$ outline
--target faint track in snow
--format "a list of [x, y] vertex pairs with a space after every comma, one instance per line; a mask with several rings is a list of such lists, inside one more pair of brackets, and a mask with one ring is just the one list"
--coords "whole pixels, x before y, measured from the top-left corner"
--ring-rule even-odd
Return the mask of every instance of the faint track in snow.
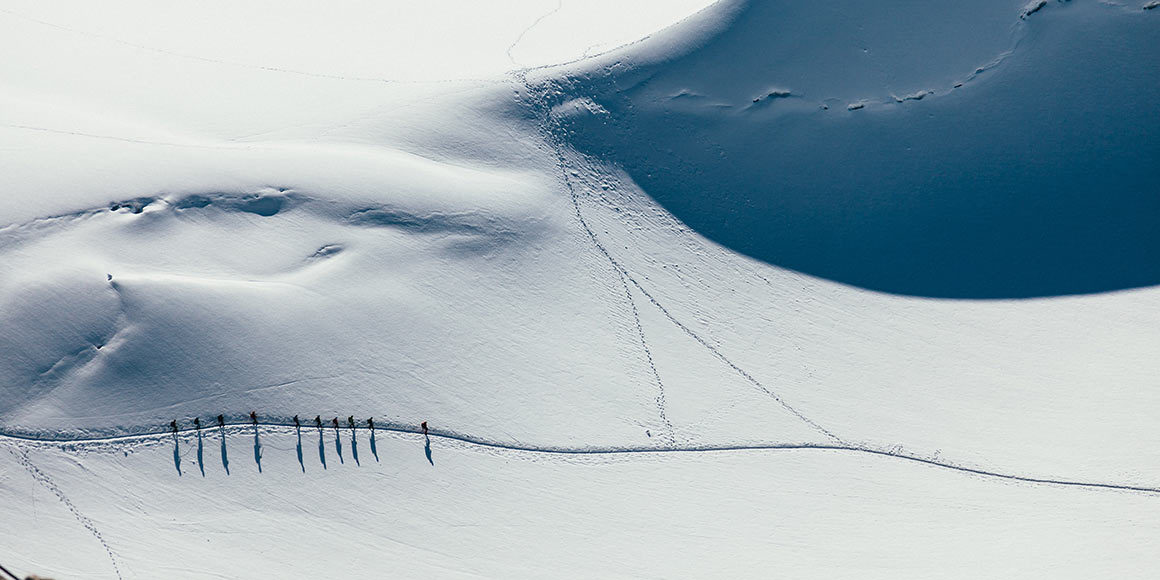
[[638, 308], [623, 274], [618, 272], [621, 283], [623, 287], [632, 312], [641, 347], [645, 355], [647, 363], [656, 382], [658, 394], [655, 398], [660, 418], [665, 428], [664, 438], [671, 446], [676, 444], [675, 428], [667, 416], [667, 403], [664, 384], [661, 378], [646, 338]]
[[637, 281], [626, 273], [627, 277], [653, 305], [661, 311], [667, 319], [705, 348], [716, 358], [728, 366], [746, 381], [773, 399], [786, 410], [811, 427], [835, 442], [842, 443], [842, 439], [830, 431], [803, 414], [794, 407], [790, 405], [774, 391], [764, 385], [750, 374], [727, 357], [722, 352], [676, 318]]
[[[464, 444], [468, 446], [495, 450], [557, 456], [576, 456], [657, 455], [683, 453], [699, 454], [729, 452], [790, 451], [818, 451], [862, 454], [911, 462], [971, 475], [1022, 483], [1142, 493], [1160, 496], [1160, 487], [1037, 477], [1005, 473], [988, 469], [957, 465], [936, 458], [924, 457], [896, 450], [885, 450], [849, 444], [805, 443], [767, 443], [743, 445], [684, 445], [667, 447], [659, 446], [593, 446], [589, 447], [543, 446], [498, 441], [436, 428], [429, 428], [427, 436]], [[83, 445], [103, 445], [141, 441], [162, 442], [174, 435], [170, 430], [127, 435], [81, 438], [55, 438], [16, 434], [0, 431], [0, 442]], [[376, 423], [375, 431], [422, 436], [423, 432], [419, 427]], [[265, 421], [258, 424], [271, 432], [283, 432], [293, 437], [295, 427], [291, 421]], [[227, 423], [226, 430], [242, 435], [254, 427], [250, 422]], [[78, 519], [91, 524], [90, 520], [79, 514], [67, 499], [58, 494]], [[58, 488], [37, 478], [57, 494]], [[28, 468], [34, 473], [48, 477], [34, 467]], [[354, 431], [370, 431], [365, 427], [357, 426]], [[19, 458], [24, 451], [11, 450]], [[85, 525], [97, 535], [95, 529]], [[182, 433], [191, 433], [186, 428]]]
[[82, 514], [50, 477], [36, 466], [31, 460], [26, 450], [20, 449], [10, 449], [10, 451], [37, 482], [55, 495], [81, 524], [94, 536], [104, 549], [108, 556], [118, 579], [122, 578], [116, 555], [101, 533], [96, 527], [92, 520]]
[[725, 364], [754, 387], [773, 399], [784, 409], [815, 430], [836, 443], [843, 443], [842, 439], [807, 416], [791, 405], [773, 390], [763, 384], [689, 327], [681, 322], [636, 280], [627, 269], [611, 254], [585, 219], [576, 186], [569, 175], [569, 165], [560, 140], [553, 128], [551, 108], [543, 97], [526, 81], [526, 73], [517, 73], [516, 77], [523, 85], [533, 103], [543, 116], [540, 127], [553, 151], [564, 183], [569, 192], [576, 219], [594, 246], [609, 262], [622, 278], [627, 280], [634, 286], [671, 322], [705, 348], [716, 358]]
[[557, 0], [557, 4], [555, 8], [539, 17], [523, 30], [507, 49], [506, 54], [510, 62], [518, 67], [521, 66], [513, 57], [512, 52], [515, 48], [532, 29], [539, 25], [542, 21], [559, 12], [562, 8], [563, 0]]

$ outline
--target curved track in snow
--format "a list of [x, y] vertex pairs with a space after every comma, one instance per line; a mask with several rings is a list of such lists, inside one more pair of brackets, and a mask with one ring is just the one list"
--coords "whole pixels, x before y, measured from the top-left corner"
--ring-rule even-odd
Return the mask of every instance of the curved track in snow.
[[[1001, 472], [952, 464], [944, 461], [900, 452], [882, 450], [849, 444], [805, 443], [784, 443], [701, 445], [679, 445], [666, 447], [648, 446], [594, 446], [590, 447], [542, 446], [493, 440], [452, 431], [429, 429], [428, 437], [465, 444], [472, 447], [514, 452], [560, 456], [645, 455], [755, 451], [821, 451], [854, 453], [911, 462], [983, 477], [1024, 483], [1133, 492], [1160, 495], [1160, 487], [1036, 477]], [[75, 438], [27, 435], [0, 431], [0, 442], [9, 443], [72, 444], [79, 445], [153, 440], [158, 441], [174, 436], [172, 432], [161, 431], [133, 434]], [[373, 430], [392, 433], [421, 435], [422, 431], [415, 427], [383, 424]], [[274, 432], [295, 428], [292, 422], [264, 421], [258, 425]], [[237, 431], [252, 427], [252, 423], [236, 422], [226, 424], [226, 430]], [[356, 426], [354, 431], [371, 431], [366, 427]], [[215, 425], [202, 430], [209, 431], [221, 429]], [[195, 430], [185, 429], [178, 433], [190, 434]], [[351, 427], [340, 427], [344, 431], [349, 431]], [[317, 428], [303, 425], [307, 430]], [[334, 429], [324, 425], [323, 429]]]

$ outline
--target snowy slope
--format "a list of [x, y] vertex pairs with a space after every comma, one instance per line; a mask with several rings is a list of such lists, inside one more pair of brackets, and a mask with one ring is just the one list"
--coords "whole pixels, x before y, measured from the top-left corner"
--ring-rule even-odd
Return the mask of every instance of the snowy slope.
[[[1160, 186], [1150, 166], [1160, 155], [1154, 104], [1160, 83], [1140, 59], [1157, 48], [1155, 15], [1138, 7], [1056, 2], [1025, 18], [1019, 3], [858, 5], [821, 3], [818, 8], [765, 2], [720, 6], [711, 23], [730, 22], [722, 32], [692, 41], [678, 29], [625, 51], [543, 74], [534, 81], [545, 87], [563, 142], [591, 155], [571, 157], [578, 202], [595, 236], [632, 280], [666, 310], [659, 323], [677, 322], [840, 439], [982, 464], [1139, 481], [1155, 480], [1157, 434], [1143, 410], [1158, 408], [1156, 288], [1059, 297], [1050, 296], [1151, 283], [1160, 238], [1155, 235]], [[740, 257], [738, 253], [831, 277], [837, 284]], [[1089, 86], [1121, 95], [1124, 108], [1083, 93]], [[898, 34], [910, 21], [929, 25], [930, 37]], [[859, 284], [918, 297], [862, 291], [848, 284]], [[934, 91], [918, 101], [891, 98], [922, 90]], [[835, 36], [793, 37], [810, 30], [835, 30]], [[1027, 301], [978, 299], [1047, 295]], [[1031, 138], [1035, 145], [1016, 149], [1010, 143]], [[859, 110], [833, 105], [865, 101]], [[868, 58], [862, 49], [890, 56]]]
[[[246, 428], [226, 438], [230, 475], [222, 469], [219, 436], [212, 432], [203, 439], [204, 478], [198, 470], [196, 438], [184, 437], [180, 445], [182, 477], [175, 472], [172, 439], [143, 444], [55, 449], [25, 447], [26, 456], [0, 453], [0, 505], [25, 507], [5, 515], [7, 523], [28, 533], [4, 538], [4, 553], [24, 570], [51, 570], [62, 578], [113, 578], [114, 563], [124, 578], [169, 577], [196, 578], [324, 577], [341, 573], [379, 577], [488, 578], [667, 578], [768, 577], [771, 573], [810, 578], [971, 578], [979, 576], [1077, 578], [1105, 575], [1146, 579], [1159, 562], [1153, 539], [1160, 528], [1155, 495], [1011, 484], [886, 458], [817, 451], [766, 451], [569, 457], [483, 450], [432, 438], [430, 465], [420, 436], [375, 435], [376, 461], [365, 433], [359, 433], [356, 466], [348, 433], [341, 433], [344, 461], [340, 463], [330, 429], [323, 434], [327, 466], [320, 465], [314, 429], [302, 431], [304, 469], [297, 463], [294, 431], [262, 432], [262, 472], [253, 464], [253, 435]], [[35, 483], [20, 462], [30, 463], [43, 484]]]
[[[0, 515], [27, 533], [0, 538], [0, 565], [70, 577], [304, 577], [342, 572], [435, 577], [811, 577], [1146, 576], [1157, 562], [1147, 540], [1159, 528], [1160, 292], [1156, 286], [1160, 76], [1155, 67], [1160, 14], [1133, 2], [722, 2], [626, 47], [705, 4], [561, 1], [445, 8], [348, 2], [333, 10], [255, 3], [169, 9], [125, 1], [112, 8], [13, 2], [0, 10], [0, 49], [27, 57], [0, 62], [0, 358]], [[167, 437], [170, 419], [243, 422], [251, 409], [272, 425], [294, 416], [377, 418], [377, 432], [294, 430], [270, 425]], [[422, 420], [434, 427], [428, 446], [414, 431]]]

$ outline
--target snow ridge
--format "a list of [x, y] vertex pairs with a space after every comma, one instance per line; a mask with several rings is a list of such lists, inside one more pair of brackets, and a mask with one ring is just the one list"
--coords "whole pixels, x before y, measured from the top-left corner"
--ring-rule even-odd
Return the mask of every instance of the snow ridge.
[[[702, 453], [755, 451], [823, 451], [857, 453], [912, 462], [972, 475], [1031, 484], [1133, 492], [1160, 496], [1160, 486], [1149, 486], [1028, 476], [1001, 472], [983, 468], [958, 465], [936, 457], [926, 457], [906, 452], [900, 448], [879, 449], [853, 444], [803, 443], [768, 443], [727, 445], [621, 446], [592, 446], [588, 447], [544, 446], [498, 441], [438, 428], [429, 428], [426, 434], [418, 427], [377, 422], [373, 430], [362, 426], [341, 428], [351, 430], [352, 436], [359, 431], [377, 431], [403, 434], [420, 435], [492, 450], [558, 456], [639, 455], [673, 453]], [[111, 443], [160, 442], [175, 435], [170, 430], [128, 435], [70, 439], [41, 437], [0, 432], [0, 441], [17, 447], [9, 450], [19, 457], [27, 454], [20, 444], [45, 444], [98, 445]], [[247, 433], [252, 428], [256, 434], [259, 428], [268, 433], [293, 433], [295, 427], [291, 421], [260, 420], [257, 426], [247, 422], [228, 423], [221, 430], [237, 434]], [[37, 479], [48, 488], [59, 492], [44, 475], [45, 480]], [[90, 520], [76, 512], [73, 505], [74, 513], [83, 523]], [[43, 475], [38, 469], [21, 460], [30, 470]], [[178, 433], [189, 434], [189, 428]], [[95, 534], [95, 529], [86, 525]]]

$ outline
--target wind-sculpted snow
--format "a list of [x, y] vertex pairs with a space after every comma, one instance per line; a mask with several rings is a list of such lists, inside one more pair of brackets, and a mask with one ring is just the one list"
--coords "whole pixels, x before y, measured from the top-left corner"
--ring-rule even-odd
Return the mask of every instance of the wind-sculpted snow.
[[[0, 10], [0, 46], [28, 57], [0, 63], [0, 175], [0, 492], [0, 517], [28, 533], [0, 536], [0, 552], [63, 577], [310, 576], [344, 573], [409, 577], [909, 577], [1030, 575], [1146, 577], [1154, 570], [1160, 473], [1160, 308], [1158, 139], [1157, 12], [1141, 2], [986, 0], [978, 2], [728, 1], [614, 51], [606, 43], [642, 3], [605, 11], [577, 0], [529, 0], [457, 12], [476, 36], [395, 30], [432, 12], [383, 19], [382, 7], [350, 4], [306, 23], [301, 7], [134, 8], [145, 28], [120, 19], [127, 7], [19, 4]], [[560, 65], [470, 75], [465, 62], [549, 63], [536, 48], [582, 15], [601, 29], [588, 45], [569, 35]], [[241, 19], [185, 31], [174, 20], [218, 21], [228, 12]], [[480, 51], [463, 62], [438, 62], [457, 46]]]
[[[545, 242], [560, 227], [536, 205], [445, 204], [434, 198], [387, 195], [343, 196], [284, 187], [252, 191], [133, 197], [65, 215], [9, 225], [0, 232], [4, 254], [3, 346], [8, 354], [0, 360], [5, 423], [36, 428], [125, 428], [173, 414], [202, 411], [220, 403], [286, 396], [285, 403], [318, 390], [351, 402], [378, 391], [385, 405], [405, 413], [407, 397], [424, 407], [446, 397], [462, 401], [466, 412], [484, 400], [445, 389], [458, 380], [471, 385], [493, 370], [487, 389], [527, 390], [527, 401], [557, 373], [579, 371], [568, 362], [586, 354], [558, 356], [560, 349], [602, 337], [586, 349], [617, 360], [617, 327], [594, 331], [585, 319], [527, 310], [529, 295], [554, 299], [557, 293], [549, 284], [510, 290], [511, 267], [524, 279], [572, 279], [577, 290], [585, 288], [584, 274], [561, 259], [538, 263], [537, 254], [561, 252]], [[616, 417], [616, 400], [627, 397], [646, 405], [651, 398], [621, 388], [620, 367], [593, 368], [586, 382], [618, 394], [599, 404]], [[595, 313], [604, 310], [599, 292], [582, 291], [571, 303]], [[464, 355], [449, 367], [436, 363], [457, 340]], [[502, 339], [485, 340], [470, 321], [481, 320]], [[571, 411], [595, 401], [584, 391], [574, 390]], [[67, 248], [86, 248], [45, 270]], [[506, 265], [489, 273], [477, 270], [480, 261]], [[574, 328], [571, 333], [552, 338], [551, 328]], [[486, 360], [509, 361], [528, 357], [514, 368]], [[438, 307], [449, 292], [455, 311]], [[506, 296], [504, 306], [490, 296]]]
[[637, 65], [631, 52], [610, 57], [559, 84], [560, 101], [582, 99], [588, 107], [558, 108], [568, 141], [580, 150], [621, 167], [646, 192], [691, 228], [726, 247], [775, 265], [874, 290], [920, 296], [963, 298], [1019, 298], [1107, 291], [1160, 284], [1159, 179], [1153, 168], [1160, 155], [1160, 73], [1145, 64], [1160, 58], [1156, 22], [1142, 13], [1094, 2], [1040, 3], [1022, 13], [1019, 1], [865, 3], [832, 1], [819, 3], [754, 2], [734, 18], [731, 28], [682, 56]]

